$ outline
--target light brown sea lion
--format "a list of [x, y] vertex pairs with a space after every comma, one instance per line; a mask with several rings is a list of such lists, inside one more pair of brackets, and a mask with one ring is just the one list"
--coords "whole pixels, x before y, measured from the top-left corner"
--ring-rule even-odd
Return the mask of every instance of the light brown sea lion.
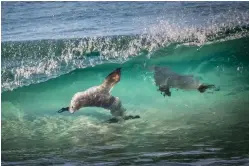
[[[88, 89], [82, 92], [79, 92], [74, 95], [72, 99], [69, 107], [67, 107], [63, 108], [58, 111], [60, 113], [66, 111], [70, 111], [68, 112], [73, 113], [79, 110], [84, 107], [100, 107], [111, 111], [111, 114], [116, 118], [122, 118], [126, 120], [130, 119], [139, 118], [139, 116], [134, 116], [128, 115], [130, 116], [125, 116], [125, 111], [127, 110], [123, 107], [121, 102], [119, 98], [117, 97], [112, 96], [110, 93], [113, 87], [120, 81], [121, 75], [121, 68], [117, 68], [117, 69], [110, 73], [105, 79], [101, 85], [95, 86]], [[113, 119], [110, 121], [117, 122], [115, 121], [117, 120]]]

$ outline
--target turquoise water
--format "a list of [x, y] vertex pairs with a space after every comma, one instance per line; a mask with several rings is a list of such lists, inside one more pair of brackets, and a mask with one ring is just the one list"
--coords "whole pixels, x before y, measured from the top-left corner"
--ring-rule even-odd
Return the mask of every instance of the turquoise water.
[[[203, 46], [202, 48], [182, 46], [173, 51], [172, 56], [149, 59], [140, 57], [123, 64], [108, 64], [77, 70], [48, 81], [9, 91], [2, 92], [2, 159], [8, 161], [17, 161], [27, 163], [76, 163], [80, 162], [89, 163], [107, 162], [114, 163], [156, 163], [160, 161], [187, 162], [205, 162], [205, 159], [212, 159], [210, 162], [239, 157], [235, 159], [248, 158], [248, 108], [249, 104], [248, 99], [248, 54], [247, 47], [249, 42], [247, 38]], [[60, 114], [56, 112], [59, 108], [66, 106], [74, 93], [101, 83], [105, 76], [115, 68], [122, 66], [122, 77], [120, 83], [116, 85], [111, 94], [121, 99], [129, 114], [139, 114], [142, 119], [127, 121], [121, 124], [108, 124], [103, 122], [111, 117], [109, 111], [98, 108], [85, 108], [72, 115], [68, 113]], [[177, 71], [188, 74], [193, 73], [201, 77], [203, 82], [214, 83], [222, 89], [218, 92], [202, 94], [196, 91], [172, 91], [172, 97], [164, 98], [157, 90], [153, 82], [153, 75], [142, 65], [151, 63], [170, 66]], [[178, 54], [179, 58], [185, 56], [185, 52], [192, 54], [185, 60], [175, 59], [173, 54], [185, 49], [184, 54]], [[229, 46], [232, 49], [227, 49], [224, 45]]]
[[[150, 25], [151, 31], [145, 34], [141, 34], [94, 37], [71, 39], [46, 39], [19, 41], [14, 40], [16, 34], [8, 34], [4, 29], [5, 37], [13, 40], [2, 41], [1, 57], [2, 61], [1, 74], [2, 82], [1, 105], [2, 165], [9, 165], [173, 165], [244, 165], [248, 163], [249, 147], [249, 127], [248, 123], [249, 107], [249, 45], [247, 17], [236, 17], [240, 22], [230, 15], [233, 24], [219, 23], [224, 25], [211, 24], [209, 28], [201, 25], [201, 29], [186, 27], [182, 29], [162, 21], [156, 26]], [[121, 81], [113, 88], [112, 95], [120, 98], [128, 113], [134, 115], [140, 115], [141, 118], [118, 123], [109, 124], [104, 121], [111, 118], [110, 111], [99, 108], [84, 108], [74, 114], [64, 113], [58, 115], [57, 110], [68, 105], [73, 95], [77, 92], [101, 83], [107, 75], [117, 67], [122, 67]], [[155, 85], [152, 72], [148, 69], [151, 65], [169, 66], [173, 70], [181, 74], [193, 74], [199, 78], [201, 82], [213, 84], [220, 87], [220, 91], [208, 91], [204, 93], [172, 89], [172, 97], [163, 97]], [[174, 11], [181, 8], [183, 12], [197, 10], [196, 5], [203, 9], [210, 7], [209, 11], [218, 19], [214, 5], [206, 5], [195, 3], [187, 3], [185, 7], [165, 3], [164, 8]], [[226, 5], [235, 10], [230, 12], [238, 16], [246, 16], [247, 3], [238, 4], [234, 8], [228, 3], [221, 8], [221, 12], [226, 9]], [[150, 16], [145, 15], [147, 9], [139, 8], [139, 2], [137, 7], [146, 19]], [[163, 5], [151, 4], [155, 11], [160, 11]], [[68, 9], [75, 9], [75, 3], [66, 3]], [[122, 15], [130, 10], [123, 5]], [[12, 15], [7, 12], [8, 18], [21, 11], [12, 11]], [[116, 20], [120, 20], [118, 12], [113, 9], [117, 16], [113, 16]], [[205, 16], [205, 12], [196, 17], [201, 20]], [[42, 10], [48, 9], [47, 4], [43, 3]], [[28, 34], [23, 27], [22, 37]], [[16, 6], [22, 9], [22, 4]], [[61, 14], [59, 18], [66, 19]], [[150, 6], [144, 2], [143, 6]], [[8, 23], [10, 27], [15, 25]]]

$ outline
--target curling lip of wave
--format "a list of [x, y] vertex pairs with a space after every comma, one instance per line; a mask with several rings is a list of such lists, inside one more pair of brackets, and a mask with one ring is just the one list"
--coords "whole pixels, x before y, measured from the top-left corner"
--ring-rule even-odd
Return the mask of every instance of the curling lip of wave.
[[193, 27], [182, 29], [179, 26], [165, 22], [161, 22], [159, 25], [146, 30], [144, 34], [140, 35], [124, 36], [95, 37], [91, 38], [50, 40], [45, 40], [14, 42], [2, 42], [2, 70], [1, 74], [3, 91], [10, 90], [27, 85], [41, 82], [65, 74], [78, 68], [84, 68], [110, 62], [113, 63], [123, 63], [129, 60], [133, 57], [143, 54], [151, 54], [155, 51], [162, 48], [167, 49], [167, 46], [176, 44], [181, 45], [195, 45], [199, 46], [207, 44], [211, 44], [214, 42], [230, 40], [245, 37], [247, 37], [249, 33], [249, 27], [245, 25], [230, 27], [222, 26], [201, 28]]

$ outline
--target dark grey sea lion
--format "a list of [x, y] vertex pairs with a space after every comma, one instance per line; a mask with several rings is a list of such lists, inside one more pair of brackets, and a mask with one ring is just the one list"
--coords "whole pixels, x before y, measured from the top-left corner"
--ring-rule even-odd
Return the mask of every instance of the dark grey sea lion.
[[154, 72], [154, 77], [156, 85], [157, 86], [160, 88], [158, 90], [165, 96], [171, 96], [170, 88], [174, 88], [181, 89], [190, 90], [197, 89], [200, 93], [204, 93], [207, 89], [211, 88], [215, 88], [215, 85], [209, 84], [204, 84], [202, 83], [192, 75], [181, 75], [171, 70], [170, 68], [166, 67], [156, 66], [154, 66], [151, 68]]
[[110, 93], [113, 87], [120, 81], [121, 75], [121, 68], [118, 68], [112, 72], [106, 77], [104, 81], [101, 85], [92, 87], [82, 92], [79, 92], [74, 95], [72, 99], [69, 107], [67, 107], [63, 108], [58, 111], [60, 113], [66, 111], [70, 111], [68, 112], [73, 113], [79, 110], [84, 107], [100, 107], [111, 111], [111, 114], [116, 118], [108, 120], [111, 122], [115, 122], [119, 120], [116, 120], [121, 118], [125, 120], [139, 118], [139, 116], [130, 116], [132, 115], [126, 116], [125, 113], [126, 109], [123, 106], [119, 98], [117, 97], [112, 96]]

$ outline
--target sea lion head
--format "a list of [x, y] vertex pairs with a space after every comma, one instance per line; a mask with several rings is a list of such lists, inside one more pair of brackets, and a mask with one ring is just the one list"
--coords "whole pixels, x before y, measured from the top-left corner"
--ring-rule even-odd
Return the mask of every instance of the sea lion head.
[[73, 100], [70, 105], [69, 108], [69, 112], [72, 113], [76, 112], [77, 111], [81, 108], [85, 106], [84, 102], [85, 103], [82, 99], [80, 100]]

